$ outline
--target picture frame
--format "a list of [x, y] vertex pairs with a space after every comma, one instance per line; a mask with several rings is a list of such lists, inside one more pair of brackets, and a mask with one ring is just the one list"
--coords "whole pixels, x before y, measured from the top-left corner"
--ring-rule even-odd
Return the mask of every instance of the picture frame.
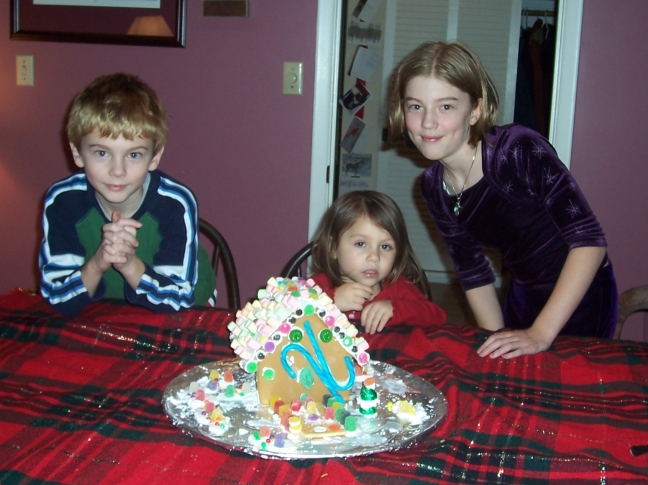
[[11, 23], [10, 40], [17, 40], [64, 42], [181, 47], [185, 47], [186, 25], [186, 7], [189, 0], [11, 0]]

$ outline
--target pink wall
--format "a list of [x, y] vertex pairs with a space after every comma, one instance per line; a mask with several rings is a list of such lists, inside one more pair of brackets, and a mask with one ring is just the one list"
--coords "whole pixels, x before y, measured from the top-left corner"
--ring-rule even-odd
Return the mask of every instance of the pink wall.
[[[200, 201], [201, 214], [218, 226], [232, 245], [240, 275], [243, 299], [250, 298], [269, 275], [277, 274], [291, 253], [306, 241], [307, 230], [317, 5], [315, 0], [283, 0], [279, 2], [250, 2], [250, 18], [202, 18], [196, 1], [189, 1], [186, 49], [8, 41], [8, 35], [0, 37], [0, 180], [0, 294], [16, 286], [36, 288], [34, 265], [39, 237], [38, 227], [42, 196], [48, 185], [70, 173], [67, 151], [61, 136], [63, 117], [71, 98], [82, 86], [100, 74], [120, 70], [138, 73], [158, 91], [170, 112], [170, 138], [162, 163], [163, 169], [190, 185]], [[642, 115], [648, 107], [648, 66], [645, 60], [645, 20], [648, 16], [648, 3], [643, 0], [585, 0], [572, 164], [572, 169], [606, 232], [620, 290], [648, 282], [648, 236], [646, 184], [648, 173], [643, 139]], [[304, 96], [281, 95], [281, 72], [283, 61], [304, 61]], [[36, 87], [15, 87], [15, 57], [18, 53], [35, 55]], [[634, 317], [624, 337], [644, 338], [640, 320]], [[0, 9], [0, 25], [9, 26], [8, 9]]]
[[[575, 125], [572, 156], [572, 171], [586, 195], [606, 233], [611, 257], [614, 265], [620, 292], [635, 285], [648, 284], [648, 166], [645, 141], [647, 131], [645, 114], [648, 107], [648, 65], [646, 61], [646, 36], [645, 21], [648, 16], [648, 3], [644, 0], [625, 0], [619, 3], [606, 0], [585, 0], [584, 5], [583, 26], [577, 92]], [[639, 315], [629, 319], [623, 334], [623, 338], [644, 339], [642, 319]]]
[[[0, 9], [0, 23], [6, 33], [0, 37], [0, 234], [0, 294], [18, 286], [36, 289], [35, 263], [40, 236], [39, 221], [43, 194], [49, 185], [71, 173], [68, 151], [61, 136], [65, 112], [74, 94], [96, 76], [117, 70], [138, 74], [159, 93], [169, 112], [170, 137], [160, 168], [191, 186], [199, 201], [201, 215], [219, 228], [231, 245], [239, 270], [242, 299], [250, 299], [269, 276], [279, 273], [285, 260], [307, 241], [315, 46], [316, 0], [250, 1], [250, 18], [202, 18], [198, 0], [188, 0], [187, 48], [173, 48], [9, 41], [9, 4]], [[282, 70], [284, 61], [304, 62], [304, 94], [298, 97], [282, 95]], [[35, 87], [16, 87], [15, 55], [35, 55]]]

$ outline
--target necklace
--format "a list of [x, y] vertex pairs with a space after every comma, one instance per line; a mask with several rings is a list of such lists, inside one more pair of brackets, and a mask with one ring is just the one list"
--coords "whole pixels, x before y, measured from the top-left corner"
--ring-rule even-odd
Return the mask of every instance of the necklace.
[[[474, 164], [476, 157], [478, 147], [476, 147], [475, 150], [470, 167], [465, 180], [461, 189], [461, 192], [457, 193], [455, 188], [449, 175], [447, 175], [447, 180], [449, 181], [453, 191], [457, 198], [455, 205], [453, 209], [455, 216], [458, 216], [461, 210], [461, 199], [468, 179]], [[447, 174], [447, 170], [444, 168], [444, 174]]]

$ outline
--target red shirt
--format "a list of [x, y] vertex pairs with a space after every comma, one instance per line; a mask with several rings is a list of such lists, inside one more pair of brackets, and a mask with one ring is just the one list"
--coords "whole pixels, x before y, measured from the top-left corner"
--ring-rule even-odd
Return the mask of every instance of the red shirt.
[[[412, 324], [424, 326], [433, 325], [440, 325], [446, 322], [446, 314], [438, 305], [428, 300], [418, 288], [406, 276], [399, 276], [394, 283], [384, 286], [381, 290], [372, 300], [368, 300], [364, 303], [363, 307], [375, 301], [389, 300], [393, 308], [393, 316], [387, 324]], [[333, 301], [335, 296], [336, 287], [332, 285], [331, 279], [323, 273], [319, 273], [310, 277]], [[361, 311], [344, 312], [349, 320], [360, 320]]]

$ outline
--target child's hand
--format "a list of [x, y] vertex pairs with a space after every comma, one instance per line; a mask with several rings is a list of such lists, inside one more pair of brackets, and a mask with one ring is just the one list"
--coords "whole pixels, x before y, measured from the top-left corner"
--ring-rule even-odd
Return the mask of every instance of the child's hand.
[[368, 304], [363, 310], [361, 316], [361, 323], [369, 334], [373, 334], [382, 330], [393, 316], [393, 307], [390, 300], [381, 300]]
[[355, 310], [356, 311], [362, 310], [364, 303], [374, 297], [374, 292], [372, 288], [358, 283], [344, 283], [336, 289], [335, 293], [334, 302], [339, 309], [343, 312]]
[[113, 213], [113, 221], [103, 226], [103, 239], [100, 249], [102, 252], [102, 260], [109, 263], [119, 270], [130, 262], [135, 256], [135, 249], [139, 244], [136, 237], [137, 229], [141, 228], [141, 223], [133, 219], [125, 218], [121, 218], [118, 212]]
[[498, 332], [491, 335], [480, 347], [477, 351], [481, 357], [487, 357], [496, 358], [501, 356], [506, 359], [528, 354], [535, 354], [548, 349], [552, 342], [542, 338], [540, 335], [533, 335], [533, 327], [523, 330], [511, 330]]

